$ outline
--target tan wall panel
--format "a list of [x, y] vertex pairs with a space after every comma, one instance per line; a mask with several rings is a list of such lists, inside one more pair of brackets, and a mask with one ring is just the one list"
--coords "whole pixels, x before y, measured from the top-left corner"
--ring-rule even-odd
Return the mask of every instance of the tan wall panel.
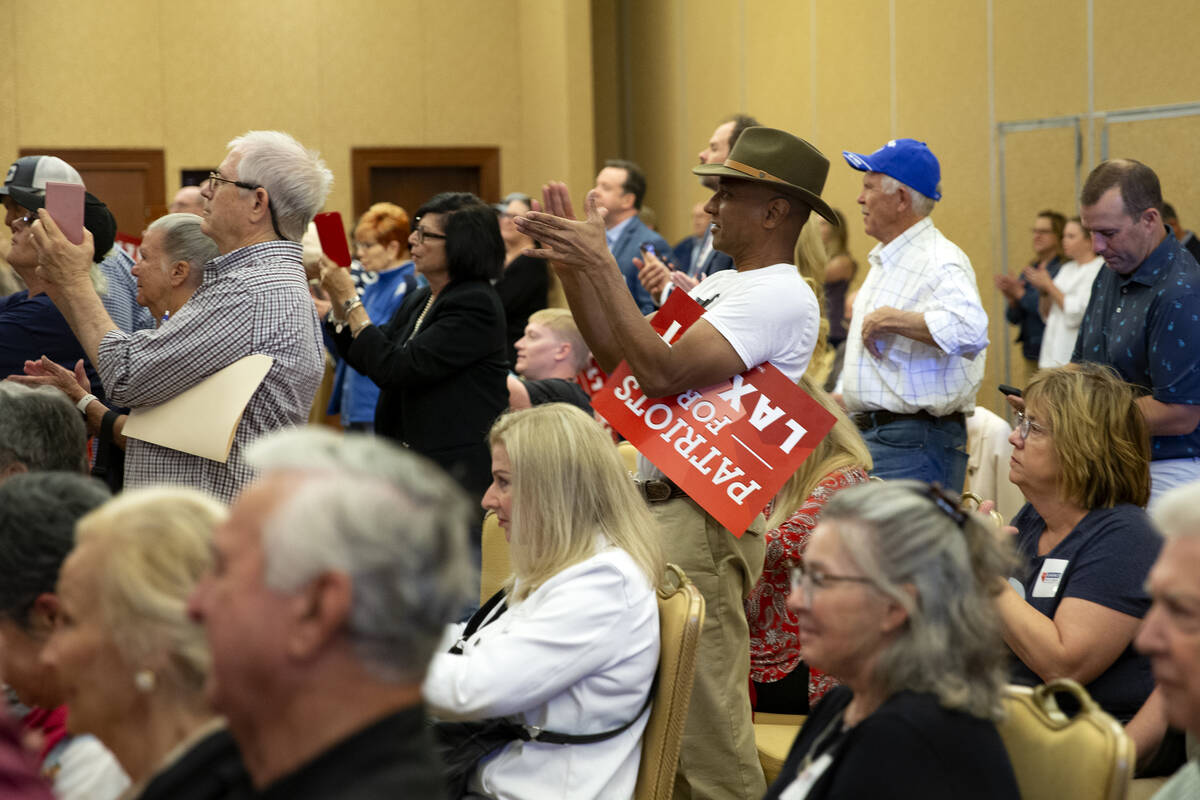
[[813, 69], [812, 0], [755, 0], [746, 5], [748, 45], [745, 60], [747, 79], [747, 110], [768, 126], [781, 128], [810, 141], [814, 139]]
[[[1086, 0], [1002, 0], [994, 4], [994, 31], [996, 54], [995, 94], [997, 119], [1001, 121], [1076, 114], [1087, 111], [1087, 67]], [[955, 5], [955, 17], [960, 14], [963, 7]]]
[[593, 140], [590, 78], [590, 20], [588, 0], [539, 3], [526, 0], [447, 0], [433, 5], [415, 0], [231, 0], [197, 4], [162, 3], [157, 0], [120, 0], [96, 5], [55, 0], [33, 5], [0, 0], [0, 11], [15, 33], [0, 62], [9, 66], [0, 77], [0, 103], [18, 111], [0, 122], [0, 148], [7, 156], [26, 146], [162, 147], [166, 152], [167, 192], [174, 192], [180, 168], [216, 166], [231, 138], [253, 128], [281, 128], [322, 153], [336, 177], [328, 208], [351, 211], [349, 153], [353, 146], [500, 146], [503, 185], [532, 191], [549, 178], [590, 176]]
[[887, 0], [847, 3], [818, 0], [816, 17], [818, 48], [816, 114], [814, 143], [832, 161], [824, 198], [848, 218], [850, 252], [864, 266], [867, 254], [875, 242], [864, 233], [856, 201], [861, 189], [862, 174], [849, 167], [841, 156], [842, 151], [872, 152], [891, 138], [890, 39], [887, 23], [889, 9]]
[[[10, 154], [15, 155], [18, 149], [18, 127], [19, 91], [16, 78], [16, 68], [17, 58], [15, 50], [12, 46], [0, 47], [0, 108], [6, 109], [7, 113], [0, 114], [0, 163], [0, 168], [6, 169], [10, 162], [3, 160]], [[0, 18], [10, 23], [16, 19], [16, 0], [0, 0]], [[9, 239], [6, 231], [0, 231], [1, 246], [6, 253]], [[10, 43], [13, 37], [9, 37]]]
[[1200, 230], [1200, 183], [1197, 179], [1197, 166], [1200, 162], [1200, 116], [1116, 124], [1109, 126], [1110, 157], [1124, 157], [1139, 160], [1153, 168], [1159, 178], [1165, 200], [1174, 206], [1183, 225], [1189, 229]]
[[[1037, 213], [1045, 209], [1056, 210], [1068, 217], [1077, 215], [1075, 128], [1060, 128], [1008, 134], [1005, 138], [1005, 211], [1007, 215], [1007, 274], [1018, 274], [1033, 258], [1032, 229]], [[1004, 320], [1007, 301], [992, 285], [990, 277], [984, 296], [992, 320], [993, 359], [989, 373], [997, 381], [1023, 387], [1029, 376], [1019, 344], [1014, 343], [1018, 330]], [[1007, 376], [1004, 370], [1004, 341], [1009, 343]], [[998, 408], [1001, 402], [995, 398], [985, 398]], [[1003, 272], [997, 263], [995, 273]]]
[[[523, 0], [519, 3], [520, 49], [529, 56], [521, 61], [521, 101], [519, 122], [503, 135], [519, 134], [504, 152], [516, 154], [503, 179], [506, 187], [537, 195], [541, 185], [550, 180], [565, 180], [571, 187], [589, 185], [594, 175], [593, 85], [588, 76], [593, 62], [590, 12], [586, 0], [569, 0], [563, 3], [549, 4], [534, 0]], [[557, 69], [548, 69], [547, 65], [562, 65]]]
[[[993, 290], [990, 172], [987, 69], [986, 12], [985, 4], [962, 4], [949, 16], [945, 0], [907, 0], [896, 18], [896, 43], [897, 135], [926, 141], [941, 164], [943, 197], [933, 215], [938, 228], [960, 247], [971, 261], [985, 308], [991, 309], [988, 302]], [[991, 323], [985, 386], [994, 383], [1001, 361], [997, 344], [1002, 330], [993, 313], [989, 313]], [[991, 408], [995, 404], [989, 392], [982, 391], [976, 401]]]
[[[657, 3], [635, 3], [630, 10], [630, 56], [634, 64], [632, 84], [632, 151], [625, 156], [631, 158], [646, 172], [648, 193], [644, 201], [655, 209], [668, 239], [674, 238], [676, 209], [680, 207], [679, 194], [682, 184], [678, 167], [681, 156], [681, 117], [688, 93], [686, 88], [693, 76], [694, 62], [682, 60], [685, 12], [692, 4], [684, 5], [683, 0], [665, 0]], [[597, 162], [614, 156], [610, 153], [597, 152]]]
[[1200, 50], [1196, 41], [1196, 33], [1200, 28], [1200, 5], [1193, 0], [1155, 0], [1151, 3], [1129, 2], [1125, 0], [1095, 0], [1095, 69], [1096, 109], [1103, 110], [1200, 101], [1200, 85], [1196, 82], [1200, 71]]
[[595, 108], [595, 153], [619, 153], [624, 113], [622, 89], [620, 83], [622, 73], [621, 36], [619, 25], [617, 0], [591, 0], [592, 30], [592, 79]]

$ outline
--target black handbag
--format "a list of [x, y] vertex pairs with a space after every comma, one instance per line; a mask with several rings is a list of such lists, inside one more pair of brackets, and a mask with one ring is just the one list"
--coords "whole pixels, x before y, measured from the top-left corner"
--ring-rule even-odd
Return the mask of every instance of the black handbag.
[[[435, 748], [441, 757], [448, 796], [452, 800], [466, 796], [468, 779], [480, 762], [508, 743], [517, 740], [556, 744], [589, 744], [615, 737], [629, 728], [646, 712], [652, 701], [657, 683], [657, 670], [644, 705], [630, 721], [616, 729], [596, 734], [573, 735], [544, 730], [535, 726], [517, 724], [507, 718], [494, 718], [472, 721], [432, 721], [432, 730]], [[472, 616], [458, 642], [451, 648], [450, 653], [462, 653], [462, 642], [468, 639], [481, 627], [495, 620], [507, 609], [502, 589], [494, 595]]]

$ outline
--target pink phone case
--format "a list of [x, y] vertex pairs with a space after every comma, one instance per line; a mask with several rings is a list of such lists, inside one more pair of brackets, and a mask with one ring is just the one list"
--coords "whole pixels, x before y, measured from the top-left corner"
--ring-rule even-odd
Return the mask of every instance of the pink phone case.
[[45, 208], [51, 217], [62, 231], [68, 240], [77, 245], [83, 243], [85, 188], [81, 185], [61, 182], [47, 182], [45, 190]]
[[347, 268], [351, 266], [352, 260], [341, 215], [337, 211], [318, 213], [314, 219], [322, 250], [330, 259], [339, 266]]

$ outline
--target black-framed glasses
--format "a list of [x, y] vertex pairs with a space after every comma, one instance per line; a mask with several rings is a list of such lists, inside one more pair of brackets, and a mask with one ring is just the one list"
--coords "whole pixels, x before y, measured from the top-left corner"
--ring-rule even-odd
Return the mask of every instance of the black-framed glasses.
[[1026, 441], [1031, 430], [1036, 431], [1045, 435], [1049, 435], [1052, 432], [1046, 427], [1028, 418], [1024, 412], [1016, 411], [1015, 415], [1017, 422], [1016, 430], [1022, 441]]
[[227, 183], [243, 189], [253, 191], [261, 188], [267, 191], [268, 195], [268, 207], [273, 229], [278, 238], [285, 239], [279, 228], [273, 205], [269, 191], [263, 185], [225, 178], [215, 171], [211, 171], [208, 177], [210, 192], [215, 192], [217, 183]]
[[426, 239], [443, 240], [447, 239], [447, 235], [429, 231], [419, 226], [414, 231], [416, 242], [419, 244], [423, 243]]
[[36, 211], [28, 211], [25, 215], [15, 219], [14, 222], [21, 222], [26, 227], [30, 226], [39, 219], [38, 215]]
[[857, 583], [873, 585], [873, 581], [867, 577], [832, 574], [818, 568], [811, 568], [803, 563], [791, 569], [790, 576], [792, 590], [801, 589], [804, 593], [807, 606], [812, 606], [814, 590], [827, 588], [837, 583]]

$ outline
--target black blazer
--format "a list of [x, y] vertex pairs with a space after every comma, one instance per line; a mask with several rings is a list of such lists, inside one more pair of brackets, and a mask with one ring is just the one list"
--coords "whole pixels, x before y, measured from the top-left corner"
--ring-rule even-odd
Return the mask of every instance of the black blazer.
[[472, 494], [481, 495], [490, 481], [490, 450], [486, 443], [487, 433], [495, 419], [508, 405], [505, 316], [499, 295], [486, 279], [449, 283], [428, 310], [416, 336], [411, 334], [432, 292], [427, 286], [408, 295], [387, 324], [371, 326], [352, 339], [347, 328], [331, 337], [348, 364], [374, 381], [381, 389], [375, 417], [375, 432], [402, 442], [440, 464]]

